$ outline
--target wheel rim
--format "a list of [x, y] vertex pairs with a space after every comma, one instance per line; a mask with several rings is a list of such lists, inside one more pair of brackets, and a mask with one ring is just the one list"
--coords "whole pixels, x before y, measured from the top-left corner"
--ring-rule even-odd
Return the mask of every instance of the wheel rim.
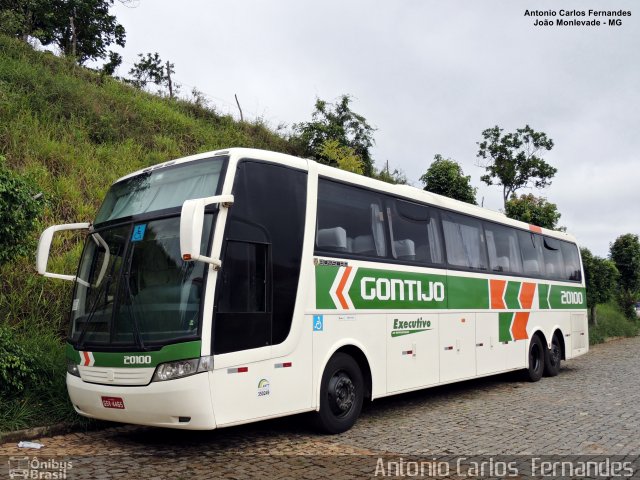
[[532, 343], [529, 356], [529, 362], [530, 368], [534, 371], [538, 371], [540, 367], [541, 363], [541, 354], [540, 356], [541, 351], [540, 347], [538, 343]]
[[354, 383], [347, 373], [343, 371], [339, 371], [334, 374], [329, 383], [328, 388], [328, 392], [329, 404], [332, 411], [337, 417], [342, 417], [348, 414], [351, 410], [355, 402], [356, 392]]
[[551, 349], [550, 354], [550, 361], [553, 366], [556, 366], [560, 364], [561, 358], [561, 349], [556, 339], [554, 338]]

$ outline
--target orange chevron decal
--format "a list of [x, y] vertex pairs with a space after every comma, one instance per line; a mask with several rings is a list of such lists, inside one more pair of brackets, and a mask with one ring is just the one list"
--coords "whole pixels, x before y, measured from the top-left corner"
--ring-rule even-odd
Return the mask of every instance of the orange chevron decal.
[[533, 300], [536, 288], [536, 283], [522, 283], [521, 290], [519, 296], [520, 304], [523, 309], [532, 309]]
[[491, 304], [491, 309], [506, 309], [506, 306], [504, 302], [504, 292], [506, 287], [507, 281], [503, 280], [493, 280], [493, 278], [490, 282]]
[[352, 269], [350, 266], [345, 268], [345, 271], [336, 290], [336, 295], [343, 309], [348, 309], [349, 306], [345, 298], [344, 299], [343, 291], [348, 279]]
[[530, 313], [531, 312], [516, 312], [511, 329], [513, 340], [523, 340], [528, 338], [527, 329], [527, 325]]

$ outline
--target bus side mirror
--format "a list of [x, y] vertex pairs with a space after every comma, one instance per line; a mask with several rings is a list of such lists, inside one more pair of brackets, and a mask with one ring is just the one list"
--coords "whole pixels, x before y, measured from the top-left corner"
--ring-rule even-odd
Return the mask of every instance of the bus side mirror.
[[181, 256], [184, 261], [200, 261], [212, 264], [216, 268], [220, 268], [221, 264], [220, 260], [211, 258], [201, 254], [201, 243], [204, 220], [205, 206], [218, 203], [227, 208], [235, 201], [233, 195], [219, 195], [210, 197], [188, 200], [183, 203], [180, 222], [180, 242]]
[[54, 233], [58, 231], [69, 230], [88, 230], [90, 227], [90, 223], [75, 223], [71, 224], [55, 225], [48, 228], [42, 233], [39, 240], [37, 253], [36, 266], [38, 273], [46, 277], [55, 278], [71, 281], [75, 281], [77, 276], [52, 273], [46, 271], [50, 252], [51, 245]]

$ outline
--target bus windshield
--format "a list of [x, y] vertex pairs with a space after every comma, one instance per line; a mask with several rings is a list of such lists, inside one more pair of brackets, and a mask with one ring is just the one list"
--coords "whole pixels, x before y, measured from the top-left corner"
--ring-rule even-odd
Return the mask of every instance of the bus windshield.
[[[79, 347], [86, 345], [121, 347], [144, 350], [145, 346], [198, 337], [201, 302], [206, 264], [199, 262], [185, 262], [181, 259], [179, 242], [180, 216], [139, 223], [131, 223], [97, 231], [88, 236], [82, 257], [75, 286], [72, 306], [70, 340]], [[202, 244], [203, 250], [209, 244], [215, 213], [205, 214]]]
[[213, 196], [219, 191], [220, 180], [228, 157], [215, 157], [207, 159], [195, 161], [154, 169], [116, 183], [110, 189], [96, 217], [95, 224], [101, 223], [144, 213], [182, 206], [185, 200]]
[[[220, 193], [227, 155], [157, 167], [114, 184], [108, 192], [95, 221], [96, 228], [87, 238], [76, 279], [71, 314], [70, 341], [80, 348], [86, 344], [108, 348], [135, 348], [143, 350], [148, 346], [195, 338], [199, 335], [201, 299], [206, 265], [199, 262], [183, 262], [180, 250], [180, 208], [185, 200], [213, 196]], [[213, 205], [205, 216], [201, 250], [206, 250], [211, 238], [216, 212]]]

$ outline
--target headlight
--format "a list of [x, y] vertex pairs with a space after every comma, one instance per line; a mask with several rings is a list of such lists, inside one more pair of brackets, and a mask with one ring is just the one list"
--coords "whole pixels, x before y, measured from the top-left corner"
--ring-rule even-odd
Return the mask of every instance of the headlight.
[[67, 360], [67, 371], [68, 373], [77, 377], [80, 377], [80, 375], [77, 364], [71, 360]]
[[213, 356], [207, 356], [199, 358], [165, 363], [158, 365], [153, 377], [153, 381], [162, 381], [185, 377], [201, 372], [210, 371], [213, 369]]

